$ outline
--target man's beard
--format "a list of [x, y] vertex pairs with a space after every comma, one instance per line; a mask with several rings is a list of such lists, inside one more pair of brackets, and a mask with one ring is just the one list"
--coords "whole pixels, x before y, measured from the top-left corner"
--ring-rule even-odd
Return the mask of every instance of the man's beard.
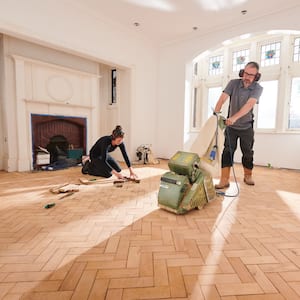
[[251, 81], [247, 79], [243, 79], [243, 82], [244, 86], [248, 86], [246, 87], [250, 86], [252, 82]]

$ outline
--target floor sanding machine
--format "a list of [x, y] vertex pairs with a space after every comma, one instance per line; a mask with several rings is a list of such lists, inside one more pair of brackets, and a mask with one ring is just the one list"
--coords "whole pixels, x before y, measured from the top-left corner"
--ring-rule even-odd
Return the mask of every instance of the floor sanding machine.
[[166, 172], [161, 178], [160, 183], [160, 187], [158, 195], [158, 203], [159, 207], [177, 214], [183, 214], [191, 210], [196, 208], [200, 209], [209, 201], [215, 198], [216, 194], [211, 175], [206, 171], [200, 168], [200, 157], [195, 153], [179, 151], [169, 160], [168, 165], [170, 171]]

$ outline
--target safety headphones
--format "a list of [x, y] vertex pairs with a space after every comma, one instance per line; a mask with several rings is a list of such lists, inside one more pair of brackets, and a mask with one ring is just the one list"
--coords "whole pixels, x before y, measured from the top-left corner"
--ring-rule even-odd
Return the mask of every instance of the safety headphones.
[[[251, 66], [257, 69], [258, 70], [259, 70], [259, 66], [258, 63], [254, 62], [250, 62], [246, 64], [246, 68], [247, 66]], [[257, 72], [256, 77], [255, 75], [254, 81], [259, 81], [261, 77], [261, 73]], [[241, 77], [241, 79], [244, 75], [244, 69], [241, 69], [239, 72], [239, 77]]]

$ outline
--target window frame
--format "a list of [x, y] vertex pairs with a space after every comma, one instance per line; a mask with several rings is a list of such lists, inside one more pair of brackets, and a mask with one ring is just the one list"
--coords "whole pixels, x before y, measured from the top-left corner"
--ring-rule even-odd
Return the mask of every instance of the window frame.
[[261, 80], [261, 82], [273, 81], [277, 81], [278, 82], [277, 91], [276, 107], [275, 118], [275, 127], [273, 128], [260, 128], [256, 125], [258, 125], [258, 123], [259, 103], [255, 105], [254, 110], [253, 108], [254, 118], [254, 128], [257, 132], [264, 133], [275, 133], [279, 130], [277, 130], [279, 121], [278, 117], [279, 111], [278, 107], [279, 105], [279, 100], [280, 84], [280, 80], [279, 76], [276, 76], [276, 74], [268, 74], [267, 78], [266, 79], [264, 75], [264, 80]]
[[[198, 81], [198, 87], [201, 91], [198, 90], [198, 101], [197, 105], [201, 107], [201, 113], [199, 116], [200, 121], [197, 123], [199, 127], [193, 128], [191, 127], [192, 131], [198, 131], [207, 119], [208, 111], [208, 89], [212, 87], [222, 86], [224, 88], [231, 79], [238, 78], [237, 72], [233, 70], [233, 53], [237, 51], [245, 50], [249, 49], [249, 61], [257, 61], [261, 66], [262, 46], [272, 43], [280, 42], [280, 51], [279, 64], [264, 66], [259, 69], [262, 74], [261, 82], [264, 81], [278, 80], [277, 104], [275, 124], [275, 128], [270, 129], [264, 128], [257, 128], [259, 104], [254, 106], [253, 112], [255, 117], [254, 128], [259, 133], [300, 133], [300, 128], [288, 128], [289, 116], [289, 105], [291, 97], [292, 77], [300, 77], [300, 61], [294, 61], [294, 46], [296, 38], [300, 38], [300, 33], [296, 34], [267, 34], [253, 37], [246, 40], [240, 40], [236, 43], [224, 46], [210, 52], [205, 56], [200, 56], [197, 58], [198, 68], [197, 78], [202, 80], [200, 85]], [[210, 57], [223, 55], [223, 73], [216, 75], [209, 75], [209, 69]]]

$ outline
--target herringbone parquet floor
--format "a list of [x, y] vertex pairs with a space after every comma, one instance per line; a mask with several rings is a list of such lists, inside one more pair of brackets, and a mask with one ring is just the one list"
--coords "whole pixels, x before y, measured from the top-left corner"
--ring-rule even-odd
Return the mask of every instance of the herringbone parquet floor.
[[[300, 299], [300, 173], [295, 171], [270, 169], [261, 167], [254, 168], [256, 184], [253, 188], [242, 183], [242, 168], [237, 164], [236, 171], [240, 187], [240, 197], [218, 197], [200, 210], [195, 210], [183, 216], [178, 216], [157, 208], [157, 197], [160, 177], [167, 167], [166, 162], [154, 167], [145, 166], [136, 170], [142, 179], [140, 184], [129, 183], [118, 189], [111, 184], [79, 185], [79, 191], [66, 197], [62, 194], [54, 194], [49, 191], [51, 187], [64, 182], [79, 183], [80, 168], [52, 172], [16, 173], [0, 172], [0, 299], [53, 299], [57, 300], [70, 299], [196, 299], [257, 300]], [[54, 207], [45, 210], [44, 205], [51, 202], [57, 203]], [[229, 193], [235, 193], [233, 184]]]

